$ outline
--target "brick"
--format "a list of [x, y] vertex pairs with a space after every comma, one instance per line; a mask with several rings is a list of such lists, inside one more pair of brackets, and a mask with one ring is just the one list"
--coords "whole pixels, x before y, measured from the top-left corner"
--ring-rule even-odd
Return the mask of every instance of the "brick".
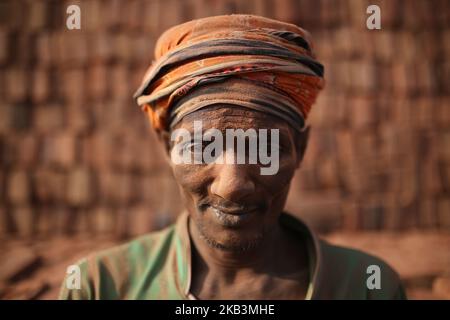
[[154, 213], [148, 206], [142, 205], [134, 206], [130, 209], [130, 214], [129, 229], [128, 233], [132, 236], [137, 236], [145, 234], [153, 230], [154, 228], [153, 221]]
[[[301, 22], [305, 29], [309, 30], [320, 25], [321, 21], [320, 20], [320, 5], [321, 5], [319, 1], [312, 1], [302, 0], [298, 9], [291, 12], [292, 16], [294, 12], [300, 13], [300, 17], [296, 19]], [[272, 10], [275, 10], [275, 7], [278, 5], [277, 2]], [[295, 1], [297, 5], [297, 3], [299, 2]]]
[[0, 234], [4, 235], [4, 236], [9, 234], [11, 228], [10, 228], [8, 215], [7, 214], [6, 208], [2, 207], [0, 207]]
[[398, 230], [401, 224], [402, 224], [400, 212], [400, 200], [394, 192], [389, 192], [383, 196], [383, 202], [385, 206], [385, 213], [383, 219], [383, 228], [387, 230]]
[[90, 98], [95, 101], [99, 101], [105, 98], [108, 88], [107, 83], [108, 85], [108, 72], [105, 64], [97, 63], [88, 69], [88, 84], [89, 82], [88, 90]]
[[[131, 88], [129, 86], [130, 81], [129, 80], [129, 72], [127, 67], [123, 64], [119, 64], [112, 68], [110, 72], [110, 78], [112, 89], [112, 98], [115, 100], [121, 100], [129, 98], [132, 96]], [[125, 108], [125, 105], [122, 105], [122, 108]]]
[[399, 26], [401, 22], [399, 18], [403, 14], [401, 14], [403, 9], [401, 4], [397, 1], [382, 0], [375, 3], [380, 6], [381, 14], [381, 26], [383, 31], [387, 29], [393, 29]]
[[110, 166], [112, 160], [114, 144], [113, 138], [110, 133], [104, 131], [102, 132], [94, 131], [93, 134], [87, 137], [83, 140], [82, 149], [82, 161], [88, 164], [97, 170], [107, 168]]
[[255, 15], [266, 16], [271, 12], [270, 4], [267, 1], [263, 0], [254, 0], [250, 3], [252, 4], [253, 11]]
[[161, 18], [160, 11], [160, 7], [162, 6], [161, 2], [157, 1], [145, 1], [143, 10], [144, 14], [147, 18], [143, 20], [143, 26], [146, 33], [156, 33], [159, 28]]
[[439, 168], [440, 170], [440, 177], [441, 183], [445, 191], [448, 192], [449, 189], [450, 191], [450, 163], [442, 163]]
[[[130, 57], [132, 61], [137, 62], [143, 65], [142, 67], [136, 68], [138, 73], [142, 73], [145, 69], [149, 62], [151, 58], [152, 50], [152, 44], [156, 40], [151, 39], [147, 36], [142, 34], [143, 35], [139, 34], [132, 36], [130, 41], [131, 43], [130, 53]], [[143, 75], [139, 74], [139, 82], [134, 84], [132, 88], [137, 88], [140, 83], [140, 80], [142, 80], [142, 76]]]
[[403, 98], [399, 98], [391, 101], [391, 106], [390, 110], [389, 121], [398, 126], [404, 128], [413, 125], [414, 121], [413, 104], [411, 100]]
[[116, 151], [115, 155], [112, 159], [113, 166], [119, 170], [130, 170], [135, 169], [135, 164], [137, 163], [136, 158], [140, 156], [139, 151], [138, 141], [136, 140], [134, 135], [131, 134], [127, 131], [125, 131], [116, 135], [115, 142], [114, 150]]
[[67, 129], [75, 133], [85, 133], [89, 131], [93, 126], [93, 116], [89, 106], [76, 104], [77, 105], [69, 105], [66, 110], [67, 116]]
[[450, 132], [446, 131], [439, 135], [438, 140], [438, 144], [439, 156], [440, 158], [448, 163], [450, 162]]
[[382, 32], [378, 32], [373, 35], [375, 43], [374, 49], [375, 53], [375, 57], [380, 61], [389, 62], [393, 60], [395, 56], [395, 43], [397, 40], [396, 36], [398, 35], [389, 31], [384, 31]]
[[450, 108], [448, 107], [450, 104], [450, 98], [448, 97], [441, 97], [437, 99], [436, 98], [436, 103], [434, 106], [434, 112], [431, 113], [435, 114], [435, 120], [440, 129], [444, 129], [450, 127]]
[[143, 9], [144, 5], [142, 0], [133, 0], [128, 4], [127, 8], [125, 20], [125, 24], [130, 31], [137, 31], [141, 30], [143, 22], [143, 21], [146, 17], [143, 14]]
[[342, 221], [342, 214], [340, 210], [340, 198], [334, 191], [330, 191], [321, 194], [317, 193], [303, 193], [300, 199], [301, 206], [297, 215], [318, 232], [323, 233], [329, 232], [334, 229], [341, 227]]
[[333, 32], [332, 40], [332, 51], [335, 58], [341, 58], [346, 59], [350, 58], [355, 57], [357, 52], [358, 48], [355, 48], [354, 43], [359, 42], [358, 39], [359, 33], [355, 32], [349, 27], [342, 27]]
[[[130, 38], [126, 33], [122, 32], [117, 34], [113, 37], [114, 53], [117, 58], [119, 62], [127, 61], [130, 59], [131, 55], [131, 45]], [[123, 66], [122, 64], [118, 66]]]
[[26, 73], [24, 69], [20, 68], [14, 68], [7, 71], [7, 75], [6, 79], [7, 89], [6, 91], [8, 95], [8, 101], [13, 102], [20, 102], [26, 100], [27, 90], [27, 82], [28, 84]]
[[439, 227], [443, 230], [450, 230], [450, 199], [449, 197], [445, 197], [438, 200], [437, 204]]
[[450, 4], [447, 2], [449, 1], [441, 0], [437, 6], [435, 11], [436, 13], [436, 19], [437, 21], [439, 26], [443, 27], [448, 26], [448, 22], [450, 17], [450, 12], [449, 14], [450, 8]]
[[46, 204], [51, 203], [62, 203], [65, 199], [65, 190], [67, 183], [67, 179], [64, 173], [46, 168], [39, 168], [34, 172], [33, 181], [34, 189], [34, 193], [36, 200], [40, 203]]
[[436, 278], [433, 282], [432, 287], [433, 292], [441, 298], [446, 300], [450, 299], [450, 277], [441, 276]]
[[30, 33], [21, 32], [16, 34], [12, 37], [13, 41], [11, 44], [12, 48], [10, 57], [13, 65], [21, 66], [21, 67], [25, 68], [33, 63], [34, 57], [34, 50], [33, 43], [35, 38], [34, 34]]
[[36, 70], [32, 73], [32, 88], [31, 97], [33, 102], [36, 103], [41, 103], [47, 100], [50, 92], [49, 75], [46, 71], [47, 70], [40, 69]]
[[27, 29], [31, 31], [39, 31], [46, 27], [48, 19], [47, 15], [48, 13], [47, 3], [44, 1], [27, 1], [26, 4], [28, 11], [27, 19], [25, 20]]
[[70, 234], [73, 225], [74, 217], [73, 211], [69, 210], [63, 206], [58, 206], [53, 209], [51, 213], [52, 215], [52, 229], [53, 227], [52, 235], [65, 235]]
[[431, 129], [435, 128], [434, 119], [435, 115], [433, 111], [433, 101], [426, 97], [422, 97], [415, 99], [414, 104], [415, 109], [412, 114], [414, 118], [414, 123], [415, 127], [422, 129]]
[[82, 20], [82, 24], [84, 21], [84, 25], [82, 26], [82, 30], [85, 30], [89, 32], [97, 32], [104, 29], [105, 22], [102, 16], [103, 8], [102, 4], [100, 0], [92, 0], [83, 2], [83, 6], [84, 20]]
[[130, 217], [130, 213], [128, 209], [121, 208], [119, 209], [118, 209], [116, 217], [117, 217], [117, 221], [116, 228], [114, 231], [115, 237], [121, 239], [125, 239], [130, 237], [129, 233]]
[[77, 208], [73, 215], [74, 216], [74, 220], [72, 225], [71, 226], [70, 232], [74, 234], [87, 234], [92, 233], [93, 229], [92, 222], [92, 218], [91, 211], [84, 208], [81, 209]]
[[273, 7], [274, 11], [275, 19], [283, 21], [292, 23], [295, 21], [298, 8], [295, 11], [295, 6], [296, 8], [298, 2], [295, 2], [291, 0], [279, 0], [281, 1], [277, 1], [277, 5]]
[[382, 228], [383, 222], [383, 215], [384, 211], [381, 199], [378, 197], [371, 197], [362, 203], [361, 212], [361, 228], [364, 230], [378, 230]]
[[117, 228], [116, 213], [114, 209], [103, 206], [101, 206], [94, 209], [92, 213], [93, 215], [93, 226], [96, 234], [113, 234], [116, 228]]
[[446, 40], [450, 38], [450, 29], [445, 29], [447, 30], [443, 30], [440, 34], [440, 38], [441, 36], [440, 42], [442, 46], [442, 52], [443, 56], [450, 56], [450, 45], [449, 41]]
[[[330, 59], [332, 59], [334, 51], [334, 33], [325, 30], [314, 33], [314, 37], [316, 41], [314, 49], [316, 53], [321, 60], [322, 64], [326, 65]], [[326, 68], [327, 72], [327, 80], [328, 78], [328, 71]]]
[[366, 24], [367, 15], [366, 13], [366, 9], [368, 5], [367, 1], [351, 0], [349, 0], [348, 3], [350, 15], [350, 21], [352, 26], [358, 27], [365, 26]]
[[158, 21], [158, 30], [165, 30], [173, 26], [183, 22], [183, 8], [177, 0], [166, 0], [163, 5], [158, 6], [160, 18]]
[[328, 74], [330, 83], [336, 84], [332, 89], [339, 93], [352, 91], [353, 89], [355, 79], [352, 78], [352, 63], [344, 60], [344, 61], [336, 63], [332, 66], [330, 71]]
[[5, 203], [6, 203], [4, 198], [5, 194], [6, 187], [5, 183], [6, 173], [2, 172], [0, 172], [0, 208], [0, 212], [1, 214], [1, 209]]
[[41, 265], [41, 259], [32, 249], [24, 247], [17, 247], [13, 250], [9, 250], [4, 252], [4, 256], [2, 260], [2, 267], [0, 273], [0, 280], [2, 283], [9, 282], [18, 284], [17, 283], [18, 280], [30, 275], [34, 271]]
[[12, 216], [17, 232], [20, 237], [27, 238], [31, 237], [35, 232], [35, 224], [36, 218], [33, 211], [30, 207], [26, 206], [22, 206], [20, 207], [16, 207], [12, 212]]
[[361, 96], [363, 97], [356, 97], [350, 100], [349, 106], [351, 111], [351, 115], [350, 116], [352, 128], [357, 129], [355, 130], [367, 128], [372, 126], [377, 123], [376, 114], [376, 107], [374, 99], [371, 97], [367, 97]]
[[416, 91], [416, 85], [411, 67], [405, 64], [399, 63], [394, 65], [393, 65], [391, 69], [392, 75], [391, 79], [392, 83], [395, 83], [395, 86], [393, 87], [395, 95], [402, 96], [408, 95], [410, 93]]
[[28, 203], [30, 199], [30, 183], [28, 174], [24, 171], [14, 171], [9, 174], [8, 178], [7, 191], [7, 195], [10, 203], [17, 205], [24, 205]]
[[[380, 126], [379, 152], [382, 156], [381, 160], [385, 168], [394, 168], [398, 163], [398, 159], [397, 159], [399, 151], [398, 146], [397, 138], [398, 132], [398, 128], [394, 125], [385, 123]], [[390, 169], [386, 169], [387, 172]]]
[[11, 120], [11, 112], [12, 106], [2, 102], [0, 102], [0, 134], [4, 134], [8, 132], [11, 128], [12, 127]]
[[86, 80], [85, 72], [81, 69], [71, 69], [64, 73], [64, 77], [63, 90], [64, 97], [69, 104], [75, 104], [84, 102], [86, 98], [86, 86], [85, 88]]
[[103, 172], [98, 172], [98, 176], [100, 192], [100, 198], [103, 202], [118, 205], [124, 205], [128, 204], [134, 200], [137, 195], [134, 189], [133, 182], [130, 175], [123, 173], [119, 173], [108, 171], [101, 171]]
[[5, 7], [1, 9], [6, 11], [3, 11], [8, 13], [5, 17], [5, 21], [7, 25], [10, 30], [16, 30], [21, 29], [22, 25], [22, 22], [25, 21], [25, 15], [26, 11], [25, 8], [25, 3], [17, 1], [12, 1], [5, 4], [4, 5]]
[[39, 142], [37, 136], [32, 133], [28, 133], [24, 134], [20, 134], [18, 137], [17, 146], [17, 152], [16, 165], [17, 165], [23, 168], [31, 168], [35, 164], [38, 159]]
[[425, 62], [415, 63], [416, 84], [416, 88], [420, 93], [429, 95], [434, 93], [436, 90], [436, 85], [435, 81], [436, 77], [435, 71], [432, 66], [428, 63]]
[[442, 49], [442, 45], [436, 45], [441, 39], [440, 34], [437, 32], [429, 30], [424, 30], [419, 33], [421, 34], [416, 35], [420, 40], [419, 44], [422, 49], [422, 59], [423, 57], [422, 63], [426, 61], [426, 62], [430, 62], [435, 61], [440, 57]]
[[65, 118], [64, 106], [57, 104], [53, 104], [49, 105], [42, 105], [35, 107], [33, 120], [34, 124], [34, 129], [39, 133], [50, 133], [63, 128], [65, 123], [64, 116]]
[[393, 191], [396, 192], [402, 206], [405, 207], [412, 206], [416, 197], [418, 193], [418, 179], [415, 175], [417, 168], [417, 160], [408, 158], [402, 157], [400, 161], [402, 161], [402, 166], [398, 168], [398, 182], [396, 190]]
[[377, 89], [378, 83], [375, 65], [373, 63], [365, 62], [352, 62], [349, 66], [351, 83], [350, 87], [353, 92], [365, 94], [373, 93]]
[[9, 56], [9, 37], [8, 33], [4, 30], [0, 30], [0, 65], [4, 65], [7, 63]]
[[395, 54], [395, 58], [398, 62], [400, 58], [402, 62], [408, 64], [413, 62], [420, 58], [420, 50], [417, 43], [417, 39], [413, 32], [405, 31], [395, 32], [394, 36], [395, 42], [394, 41]]
[[78, 31], [68, 30], [64, 30], [64, 31], [60, 40], [61, 48], [60, 46], [61, 54], [61, 61], [68, 66], [73, 67], [83, 67], [87, 61], [88, 55], [88, 45], [86, 37], [84, 34]]
[[99, 32], [88, 37], [88, 52], [89, 56], [92, 61], [99, 62], [110, 62], [114, 54], [113, 50], [113, 46], [111, 44], [113, 40], [111, 34], [104, 32]]
[[419, 207], [419, 218], [420, 226], [423, 228], [436, 228], [437, 224], [436, 207], [436, 201], [434, 198], [428, 197], [426, 198], [421, 199]]
[[16, 104], [12, 105], [11, 112], [11, 127], [16, 130], [19, 131], [24, 131], [28, 130], [31, 124], [32, 118], [32, 107], [30, 104], [24, 103], [14, 103]]
[[66, 198], [68, 204], [77, 207], [84, 207], [88, 206], [93, 199], [94, 196], [92, 188], [92, 178], [90, 173], [88, 169], [82, 167], [78, 167], [71, 170], [68, 176], [68, 180]]
[[75, 162], [76, 152], [75, 146], [76, 142], [74, 137], [71, 133], [67, 132], [61, 132], [61, 133], [51, 136], [44, 138], [43, 143], [42, 153], [41, 155], [43, 163], [46, 164], [62, 168], [68, 168], [72, 166]]
[[321, 188], [325, 189], [332, 188], [338, 188], [339, 184], [337, 173], [337, 169], [338, 169], [336, 161], [337, 160], [330, 157], [324, 157], [317, 165], [318, 170], [317, 171], [318, 179], [321, 185]]
[[95, 104], [94, 107], [99, 109], [94, 110], [94, 117], [98, 122], [100, 126], [109, 130], [113, 132], [118, 132], [123, 130], [123, 123], [129, 121], [127, 114], [129, 114], [129, 110], [124, 106], [130, 106], [132, 102], [127, 99], [126, 101], [121, 99], [114, 99], [101, 103]]
[[53, 213], [53, 208], [49, 206], [42, 206], [42, 205], [37, 209], [37, 213], [36, 231], [37, 235], [41, 238], [47, 238], [56, 234], [55, 221]]
[[36, 37], [36, 56], [37, 64], [40, 65], [47, 66], [56, 62], [53, 60], [52, 39], [53, 39], [51, 35], [47, 33], [39, 33]]
[[343, 230], [350, 231], [355, 231], [359, 229], [360, 227], [360, 205], [355, 201], [350, 200], [346, 200], [341, 203], [341, 210], [343, 218], [342, 219], [342, 226]]
[[346, 124], [347, 116], [347, 103], [345, 97], [342, 95], [328, 95], [324, 94], [319, 96], [317, 100], [309, 117], [309, 120], [314, 127], [332, 127], [334, 128], [342, 126]]
[[120, 0], [111, 0], [107, 6], [102, 6], [103, 10], [102, 11], [103, 20], [105, 21], [106, 27], [110, 30], [116, 30], [120, 29], [123, 18], [122, 4]]
[[[142, 179], [140, 179], [141, 200], [148, 204], [149, 208], [153, 209], [157, 215], [166, 214], [175, 214], [182, 209], [178, 187], [173, 179], [174, 178], [167, 174], [161, 173], [157, 175], [146, 176]], [[176, 198], [178, 201], [174, 201]]]

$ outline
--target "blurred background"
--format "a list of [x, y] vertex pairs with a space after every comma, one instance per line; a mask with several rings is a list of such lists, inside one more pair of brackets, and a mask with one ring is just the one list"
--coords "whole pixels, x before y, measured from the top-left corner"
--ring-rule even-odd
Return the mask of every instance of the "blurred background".
[[[386, 260], [400, 273], [411, 299], [450, 299], [450, 60], [450, 1], [446, 0], [275, 0], [107, 0], [66, 1], [52, 0], [0, 0], [0, 299], [56, 299], [67, 266], [88, 253], [120, 243], [144, 233], [162, 228], [173, 222], [182, 208], [177, 188], [163, 154], [144, 116], [131, 97], [153, 57], [154, 44], [161, 32], [169, 27], [191, 19], [221, 14], [242, 13], [256, 14], [297, 24], [312, 33], [319, 61], [325, 65], [327, 86], [310, 113], [311, 137], [305, 159], [293, 182], [287, 208], [332, 242], [365, 250]], [[75, 3], [81, 8], [81, 30], [66, 29], [67, 7]], [[367, 30], [368, 4], [377, 4], [381, 10], [381, 30]]]

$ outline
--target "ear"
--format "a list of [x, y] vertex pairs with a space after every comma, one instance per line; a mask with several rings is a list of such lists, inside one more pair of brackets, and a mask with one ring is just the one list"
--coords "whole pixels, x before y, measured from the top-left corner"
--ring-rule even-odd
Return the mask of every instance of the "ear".
[[299, 168], [303, 159], [307, 146], [309, 140], [310, 126], [307, 126], [305, 129], [300, 132], [296, 132], [296, 143], [297, 163], [297, 168]]

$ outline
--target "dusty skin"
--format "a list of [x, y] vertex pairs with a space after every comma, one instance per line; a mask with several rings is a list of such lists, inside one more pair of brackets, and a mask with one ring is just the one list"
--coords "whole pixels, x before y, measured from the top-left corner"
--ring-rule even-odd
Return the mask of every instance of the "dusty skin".
[[[186, 117], [177, 127], [192, 130], [194, 120], [202, 119], [205, 129], [216, 128], [223, 131], [229, 128], [246, 130], [250, 128], [259, 129], [280, 128], [280, 168], [278, 174], [271, 176], [263, 176], [259, 174], [259, 165], [217, 164], [213, 163], [200, 165], [189, 164], [171, 165], [192, 221], [188, 227], [194, 244], [192, 282], [191, 293], [201, 299], [305, 299], [309, 276], [307, 268], [308, 263], [305, 246], [301, 239], [281, 227], [278, 222], [278, 218], [284, 206], [294, 172], [300, 165], [307, 141], [308, 131], [301, 137], [285, 123], [263, 113], [230, 106], [219, 106], [198, 111]], [[160, 136], [166, 143], [168, 154], [170, 151], [170, 143], [166, 136]]]

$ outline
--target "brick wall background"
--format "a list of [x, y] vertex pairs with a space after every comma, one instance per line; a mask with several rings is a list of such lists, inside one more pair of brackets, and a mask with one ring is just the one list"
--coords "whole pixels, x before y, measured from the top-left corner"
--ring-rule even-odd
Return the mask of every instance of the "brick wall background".
[[[287, 207], [321, 231], [425, 229], [450, 230], [450, 63], [446, 58], [450, 56], [450, 2], [446, 0], [423, 0], [371, 1], [381, 7], [382, 30], [367, 30], [366, 23], [368, 2], [357, 0], [276, 0], [169, 0], [91, 1], [22, 0], [0, 1], [0, 235], [7, 238], [46, 238], [66, 234], [106, 235], [123, 238], [160, 228], [173, 220], [181, 208], [176, 185], [144, 116], [131, 98], [152, 58], [154, 44], [160, 33], [170, 26], [195, 18], [227, 13], [252, 13], [295, 23], [309, 30], [315, 39], [317, 55], [325, 65], [327, 85], [311, 114], [312, 135], [305, 160], [293, 183]], [[81, 30], [66, 30], [66, 7], [71, 4], [81, 5]]]

